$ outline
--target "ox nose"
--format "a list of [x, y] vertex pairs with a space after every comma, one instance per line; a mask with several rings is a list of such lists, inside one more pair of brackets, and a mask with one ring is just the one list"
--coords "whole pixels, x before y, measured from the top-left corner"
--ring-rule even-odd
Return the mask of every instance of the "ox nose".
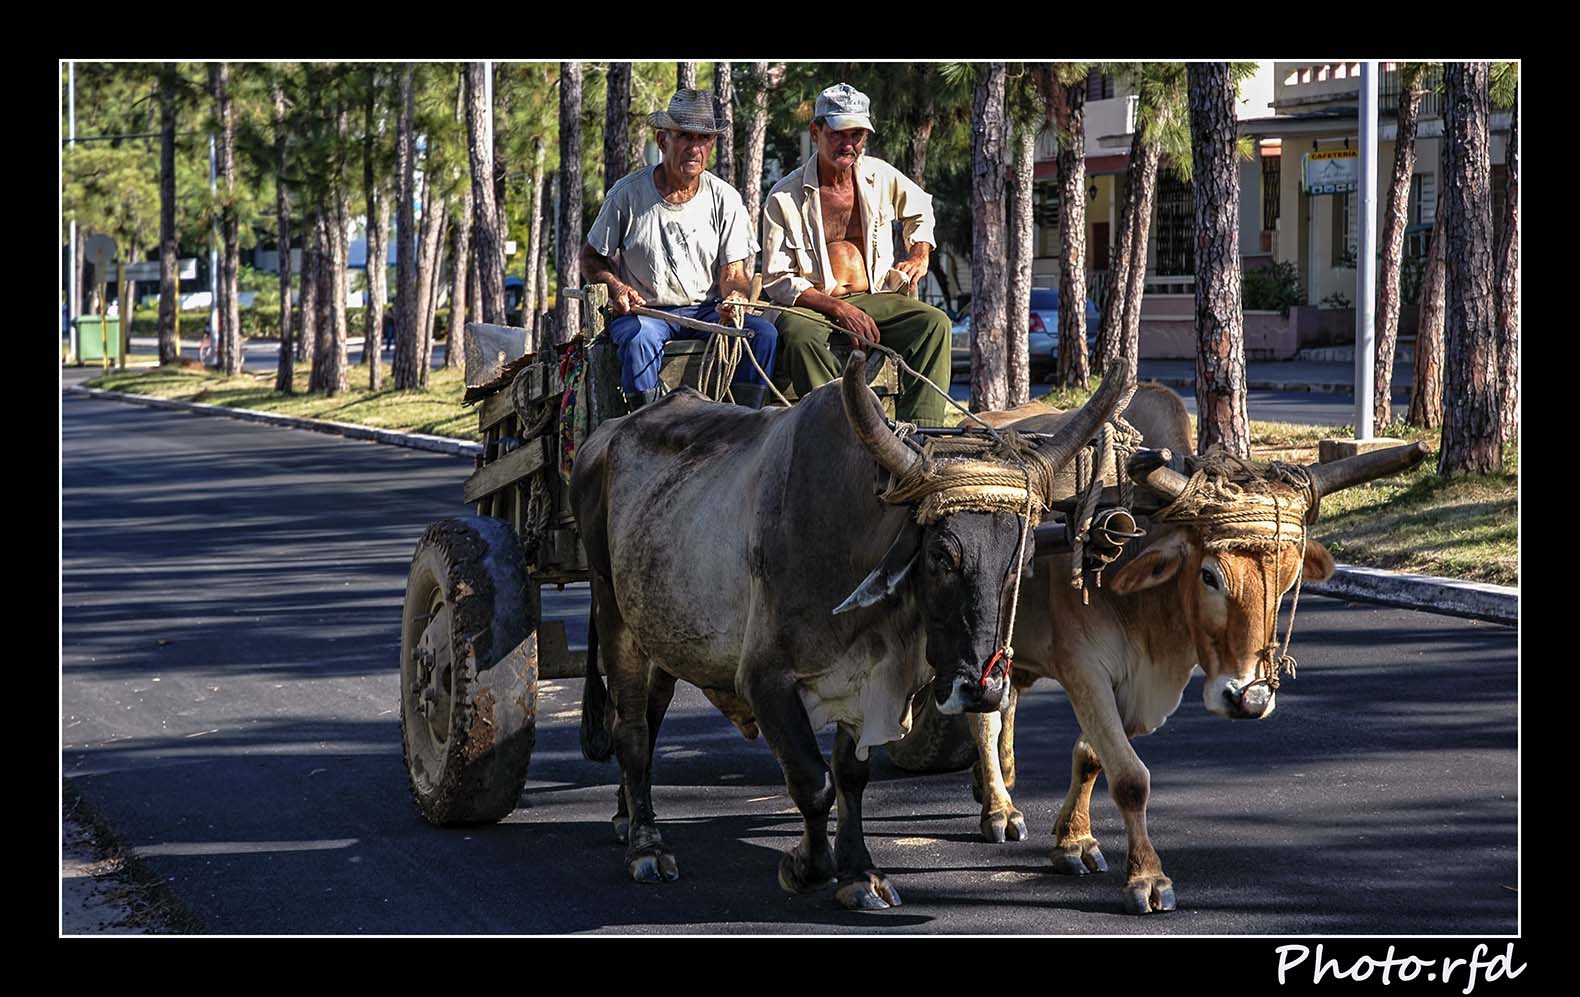
[[951, 680], [935, 682], [933, 689], [936, 703], [941, 713], [948, 715], [971, 712], [991, 712], [999, 709], [1007, 688], [1007, 681], [1002, 677], [993, 677], [984, 685], [979, 678], [957, 677]]
[[1233, 717], [1237, 719], [1260, 719], [1272, 712], [1274, 691], [1266, 683], [1255, 683], [1243, 689], [1225, 688], [1224, 695]]

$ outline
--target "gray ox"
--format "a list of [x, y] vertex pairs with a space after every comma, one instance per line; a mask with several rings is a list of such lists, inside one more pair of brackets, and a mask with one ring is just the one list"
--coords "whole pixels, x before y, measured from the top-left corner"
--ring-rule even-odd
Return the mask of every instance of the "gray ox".
[[[1274, 634], [1279, 599], [1302, 573], [1306, 580], [1325, 580], [1333, 574], [1333, 559], [1318, 541], [1307, 541], [1303, 562], [1298, 544], [1284, 544], [1276, 554], [1233, 549], [1207, 549], [1198, 527], [1141, 521], [1148, 533], [1105, 571], [1100, 588], [1088, 584], [1090, 604], [1070, 584], [1070, 553], [1038, 559], [1034, 578], [1023, 585], [1014, 638], [1013, 688], [1003, 711], [971, 718], [980, 759], [974, 774], [980, 790], [983, 836], [994, 841], [1025, 838], [1025, 825], [1008, 792], [1015, 779], [1013, 743], [1017, 693], [1039, 678], [1055, 678], [1065, 691], [1082, 729], [1073, 749], [1071, 783], [1056, 820], [1051, 856], [1054, 872], [1074, 875], [1106, 871], [1106, 862], [1090, 827], [1090, 799], [1097, 775], [1106, 769], [1110, 792], [1123, 815], [1129, 846], [1122, 905], [1132, 914], [1172, 910], [1177, 905], [1173, 886], [1149, 837], [1145, 818], [1151, 778], [1129, 740], [1156, 731], [1177, 708], [1195, 667], [1206, 673], [1202, 699], [1208, 712], [1233, 719], [1263, 719], [1275, 710], [1275, 690], [1258, 679], [1258, 654]], [[1189, 455], [1193, 437], [1185, 407], [1172, 390], [1141, 384], [1123, 417], [1143, 434], [1146, 446]], [[1427, 451], [1420, 443], [1308, 468], [1319, 496], [1414, 465]], [[984, 414], [985, 421], [1026, 431], [1050, 432], [1071, 419], [1035, 403], [1008, 412]], [[1164, 468], [1136, 479], [1154, 492], [1154, 508], [1178, 495], [1184, 478]]]
[[[626, 843], [627, 872], [640, 883], [674, 880], [679, 867], [656, 827], [650, 792], [653, 746], [677, 678], [699, 686], [750, 738], [759, 728], [783, 769], [789, 794], [804, 817], [804, 835], [779, 861], [779, 883], [789, 892], [811, 892], [838, 878], [837, 901], [848, 908], [883, 908], [900, 904], [898, 893], [870, 857], [861, 828], [861, 796], [868, 777], [868, 748], [902, 737], [909, 723], [911, 696], [928, 686], [944, 714], [997, 709], [1008, 688], [1003, 671], [987, 668], [1003, 637], [1006, 586], [1031, 560], [1018, 515], [963, 510], [921, 527], [908, 506], [884, 504], [875, 494], [875, 465], [899, 476], [920, 459], [917, 448], [894, 435], [862, 376], [863, 353], [853, 352], [841, 383], [811, 393], [791, 409], [750, 410], [713, 403], [686, 389], [598, 428], [578, 455], [572, 480], [577, 519], [592, 571], [593, 613], [582, 723], [583, 753], [598, 761], [617, 753], [623, 776], [615, 832]], [[1112, 414], [1129, 386], [1114, 379], [1039, 452], [1059, 466]], [[837, 723], [832, 778], [813, 733], [828, 722]], [[827, 830], [829, 810], [837, 799], [840, 817], [832, 855]], [[609, 679], [606, 695], [596, 661]]]

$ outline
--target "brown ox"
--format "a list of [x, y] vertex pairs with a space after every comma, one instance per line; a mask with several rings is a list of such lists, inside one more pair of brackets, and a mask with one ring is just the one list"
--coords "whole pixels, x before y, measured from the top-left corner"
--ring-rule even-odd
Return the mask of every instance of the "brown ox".
[[[1129, 741], [1158, 729], [1177, 707], [1195, 667], [1206, 673], [1202, 699], [1210, 713], [1236, 719], [1261, 719], [1275, 710], [1275, 687], [1258, 679], [1260, 653], [1274, 637], [1279, 600], [1301, 574], [1308, 580], [1325, 580], [1333, 573], [1333, 560], [1319, 542], [1284, 544], [1269, 552], [1208, 548], [1198, 526], [1162, 523], [1138, 517], [1147, 533], [1106, 569], [1099, 588], [1088, 582], [1089, 605], [1070, 584], [1070, 553], [1038, 558], [1034, 577], [1024, 582], [1014, 636], [1013, 686], [1004, 710], [970, 717], [980, 759], [974, 775], [980, 786], [983, 836], [995, 841], [1024, 839], [1026, 823], [1008, 795], [1014, 780], [1013, 732], [1017, 693], [1044, 676], [1060, 682], [1082, 728], [1073, 750], [1071, 783], [1056, 821], [1051, 858], [1055, 873], [1106, 872], [1106, 861], [1091, 831], [1090, 800], [1096, 776], [1106, 768], [1111, 795], [1122, 812], [1128, 840], [1124, 909], [1136, 914], [1175, 909], [1175, 892], [1149, 837], [1145, 820], [1151, 777]], [[1193, 450], [1187, 410], [1175, 392], [1157, 385], [1141, 385], [1123, 415], [1144, 436], [1146, 446], [1189, 455]], [[1320, 495], [1410, 466], [1426, 453], [1420, 444], [1309, 469]], [[1024, 431], [1049, 432], [1070, 417], [1034, 403], [983, 418]], [[1154, 507], [1174, 497], [1184, 479], [1166, 470], [1145, 480], [1164, 489]]]

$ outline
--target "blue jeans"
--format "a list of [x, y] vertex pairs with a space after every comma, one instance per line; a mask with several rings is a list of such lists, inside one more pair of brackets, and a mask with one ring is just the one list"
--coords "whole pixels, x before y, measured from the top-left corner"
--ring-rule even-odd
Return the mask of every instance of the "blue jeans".
[[[628, 394], [656, 389], [664, 344], [672, 338], [703, 339], [710, 334], [645, 316], [626, 315], [612, 318], [607, 332], [616, 347], [622, 368], [622, 388]], [[753, 335], [746, 341], [758, 363], [769, 376], [773, 375], [779, 335], [775, 325], [760, 316], [746, 315], [745, 330]], [[719, 323], [717, 303], [666, 308], [660, 309], [684, 317]], [[762, 385], [764, 381], [750, 361], [744, 361], [737, 368], [733, 383]]]

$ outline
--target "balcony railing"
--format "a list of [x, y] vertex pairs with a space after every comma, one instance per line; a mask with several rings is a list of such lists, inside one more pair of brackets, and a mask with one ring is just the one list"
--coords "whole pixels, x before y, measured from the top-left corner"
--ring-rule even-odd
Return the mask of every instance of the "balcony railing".
[[[1330, 62], [1309, 64], [1279, 64], [1280, 77], [1275, 88], [1275, 106], [1282, 111], [1293, 110], [1301, 106], [1357, 100], [1359, 91], [1361, 62]], [[1399, 81], [1400, 63], [1382, 61], [1379, 65], [1378, 115], [1388, 121], [1396, 116], [1400, 86]], [[1422, 119], [1441, 116], [1442, 78], [1440, 65], [1429, 68], [1420, 114]]]

